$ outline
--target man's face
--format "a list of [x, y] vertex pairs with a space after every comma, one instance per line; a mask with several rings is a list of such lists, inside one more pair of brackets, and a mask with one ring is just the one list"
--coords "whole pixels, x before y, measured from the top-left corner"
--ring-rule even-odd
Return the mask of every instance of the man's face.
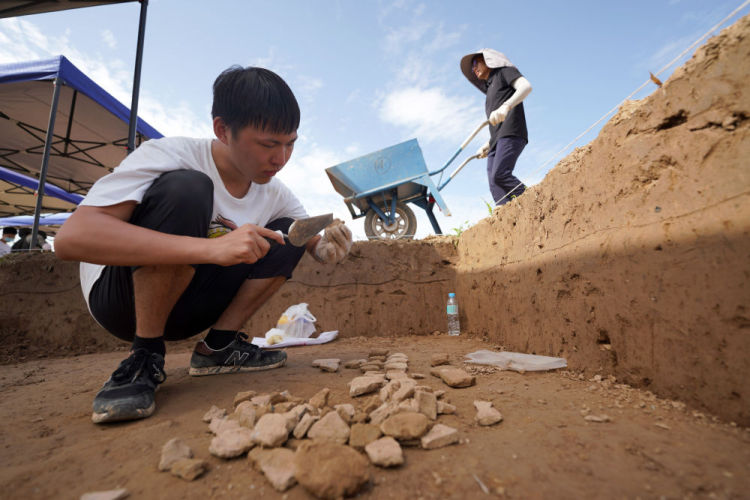
[[291, 156], [297, 136], [297, 131], [287, 134], [273, 133], [247, 126], [232, 133], [228, 128], [224, 141], [228, 147], [231, 160], [236, 170], [250, 181], [255, 183], [262, 184], [268, 183], [283, 167], [288, 161]]
[[15, 238], [16, 237], [12, 234], [8, 233], [3, 233], [2, 238], [6, 243], [8, 243], [12, 242]]
[[481, 80], [487, 80], [489, 77], [490, 71], [486, 64], [484, 59], [482, 55], [478, 55], [473, 59], [472, 64], [472, 70], [477, 78]]

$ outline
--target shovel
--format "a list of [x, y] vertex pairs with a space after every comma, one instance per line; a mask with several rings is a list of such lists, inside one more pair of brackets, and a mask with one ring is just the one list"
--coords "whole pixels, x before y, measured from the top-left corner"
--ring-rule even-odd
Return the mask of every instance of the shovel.
[[[296, 247], [303, 247], [311, 239], [326, 227], [333, 221], [333, 213], [299, 219], [295, 220], [291, 225], [287, 235], [279, 230], [275, 231], [279, 234], [292, 245]], [[267, 238], [271, 244], [279, 244], [275, 241]]]

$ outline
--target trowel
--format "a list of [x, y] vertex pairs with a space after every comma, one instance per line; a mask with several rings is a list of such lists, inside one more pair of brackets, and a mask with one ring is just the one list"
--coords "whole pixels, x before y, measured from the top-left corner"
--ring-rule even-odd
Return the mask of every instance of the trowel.
[[[306, 245], [308, 241], [333, 222], [333, 213], [304, 218], [295, 220], [291, 225], [287, 235], [279, 230], [275, 231], [279, 234], [292, 245], [298, 247], [302, 247]], [[269, 239], [273, 243], [277, 242]]]

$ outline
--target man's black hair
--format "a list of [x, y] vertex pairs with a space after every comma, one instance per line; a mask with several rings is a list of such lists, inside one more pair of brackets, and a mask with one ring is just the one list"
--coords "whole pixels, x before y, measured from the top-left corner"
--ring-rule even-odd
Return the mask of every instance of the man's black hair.
[[233, 66], [219, 74], [213, 85], [213, 96], [212, 118], [221, 117], [234, 135], [241, 129], [249, 125], [272, 133], [289, 134], [297, 130], [300, 120], [300, 110], [296, 99], [292, 91], [283, 79], [273, 72], [264, 68]]
[[3, 234], [8, 234], [17, 235], [17, 229], [14, 227], [4, 227], [2, 233]]

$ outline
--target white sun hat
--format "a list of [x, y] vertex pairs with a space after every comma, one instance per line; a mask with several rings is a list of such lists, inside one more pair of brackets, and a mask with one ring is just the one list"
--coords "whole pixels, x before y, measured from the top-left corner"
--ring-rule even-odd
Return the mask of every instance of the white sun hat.
[[484, 92], [487, 89], [485, 83], [477, 78], [472, 69], [472, 59], [479, 54], [483, 55], [486, 65], [491, 69], [514, 66], [504, 54], [493, 49], [485, 48], [463, 56], [460, 62], [461, 71], [468, 80], [479, 89]]

